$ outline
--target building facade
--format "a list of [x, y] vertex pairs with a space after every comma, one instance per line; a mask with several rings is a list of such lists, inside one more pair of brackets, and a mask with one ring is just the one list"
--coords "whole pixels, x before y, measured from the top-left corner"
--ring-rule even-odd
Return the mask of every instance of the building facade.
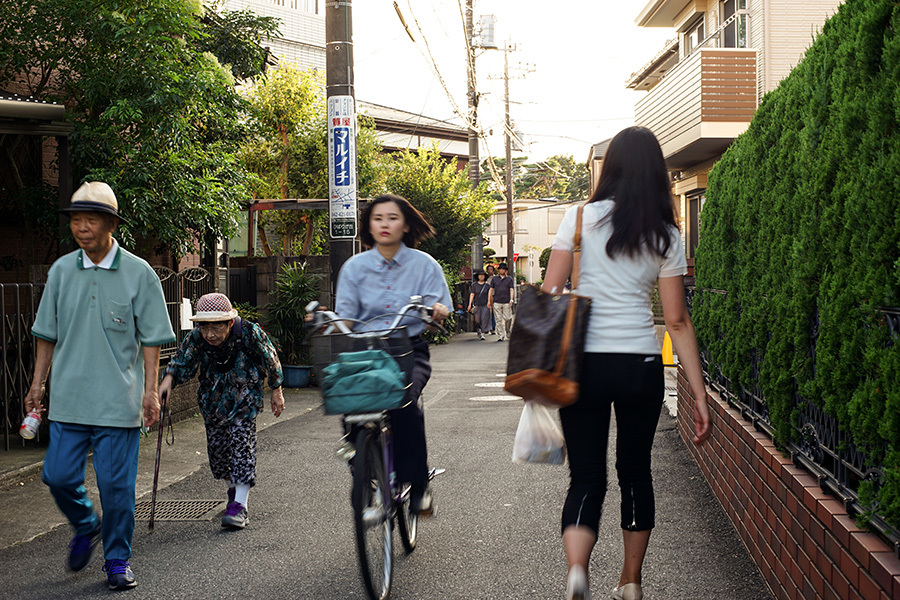
[[248, 9], [260, 16], [275, 17], [281, 20], [278, 36], [267, 40], [264, 44], [277, 60], [295, 63], [300, 68], [314, 67], [324, 70], [326, 66], [324, 0], [223, 0], [219, 5], [219, 10], [238, 11]]
[[733, 140], [746, 130], [762, 97], [777, 86], [799, 61], [828, 18], [836, 12], [841, 0], [650, 0], [635, 19], [638, 26], [673, 28], [676, 34], [652, 59], [629, 78], [626, 87], [647, 93], [635, 104], [635, 123], [651, 129], [659, 140], [673, 179], [673, 188], [680, 214], [687, 255], [692, 258], [699, 239], [699, 217], [705, 197], [708, 173]]
[[487, 246], [496, 251], [495, 258], [485, 261], [489, 263], [507, 262], [510, 266], [510, 274], [514, 271], [511, 263], [515, 263], [515, 269], [524, 276], [527, 282], [534, 283], [542, 279], [539, 261], [541, 252], [552, 245], [560, 223], [566, 212], [574, 204], [568, 203], [558, 203], [554, 197], [549, 199], [515, 199], [513, 208], [514, 228], [514, 240], [513, 257], [509, 256], [507, 224], [507, 206], [505, 201], [497, 204], [492, 215], [490, 224], [484, 235], [489, 239]]

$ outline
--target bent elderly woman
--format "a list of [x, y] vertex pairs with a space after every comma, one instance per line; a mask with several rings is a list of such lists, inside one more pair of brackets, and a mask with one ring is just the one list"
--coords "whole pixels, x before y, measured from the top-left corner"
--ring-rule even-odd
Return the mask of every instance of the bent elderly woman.
[[202, 296], [197, 302], [197, 313], [190, 319], [198, 324], [184, 340], [178, 352], [170, 361], [160, 388], [160, 395], [169, 394], [174, 386], [189, 380], [199, 371], [198, 404], [206, 426], [209, 463], [214, 478], [227, 481], [228, 504], [221, 526], [236, 529], [244, 528], [248, 522], [248, 495], [256, 480], [256, 417], [262, 408], [266, 376], [272, 392], [271, 405], [273, 414], [278, 418], [284, 407], [282, 369], [275, 349], [265, 332], [257, 324], [241, 320], [225, 295], [214, 293]]

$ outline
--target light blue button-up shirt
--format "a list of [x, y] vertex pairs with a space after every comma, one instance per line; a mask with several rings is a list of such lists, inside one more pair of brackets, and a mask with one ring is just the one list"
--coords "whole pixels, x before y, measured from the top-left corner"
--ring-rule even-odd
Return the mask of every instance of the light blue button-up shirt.
[[[339, 275], [336, 294], [335, 311], [339, 316], [366, 321], [379, 315], [396, 312], [409, 303], [410, 296], [421, 295], [423, 304], [429, 307], [439, 302], [452, 310], [452, 302], [442, 268], [436, 260], [426, 253], [406, 247], [403, 243], [392, 260], [387, 261], [375, 248], [352, 257], [343, 265]], [[401, 324], [406, 326], [409, 336], [415, 336], [424, 332], [425, 324], [417, 318], [407, 316]], [[387, 328], [395, 317], [389, 316], [373, 322], [368, 329]]]

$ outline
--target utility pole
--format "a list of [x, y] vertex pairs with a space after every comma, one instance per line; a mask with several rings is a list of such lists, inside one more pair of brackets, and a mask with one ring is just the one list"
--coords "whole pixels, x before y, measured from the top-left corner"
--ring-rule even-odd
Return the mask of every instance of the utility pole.
[[[466, 0], [465, 17], [466, 43], [468, 116], [469, 127], [468, 132], [469, 155], [468, 164], [468, 175], [473, 189], [477, 187], [480, 179], [479, 146], [477, 127], [477, 110], [478, 98], [476, 88], [475, 55], [473, 15], [473, 0]], [[473, 241], [471, 251], [473, 275], [475, 270], [483, 267], [483, 253], [482, 234], [479, 234], [477, 239]]]
[[504, 93], [505, 115], [505, 174], [507, 209], [507, 262], [510, 267], [510, 272], [515, 282], [516, 276], [516, 269], [514, 259], [514, 243], [515, 229], [513, 210], [512, 157], [511, 138], [512, 124], [510, 119], [508, 57], [510, 51], [514, 49], [508, 42], [504, 48]]
[[353, 75], [352, 15], [352, 0], [325, 0], [326, 63], [326, 92], [328, 113], [330, 258], [332, 294], [336, 291], [338, 275], [343, 264], [354, 254], [357, 232], [357, 211], [356, 114]]

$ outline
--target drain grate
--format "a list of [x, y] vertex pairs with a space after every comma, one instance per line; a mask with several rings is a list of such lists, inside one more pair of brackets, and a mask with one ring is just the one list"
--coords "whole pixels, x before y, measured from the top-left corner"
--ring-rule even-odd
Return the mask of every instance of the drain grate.
[[[157, 501], [154, 521], [197, 521], [210, 520], [220, 511], [225, 508], [225, 502], [218, 500], [171, 500]], [[150, 520], [151, 502], [147, 501], [138, 503], [135, 508], [135, 520]]]

